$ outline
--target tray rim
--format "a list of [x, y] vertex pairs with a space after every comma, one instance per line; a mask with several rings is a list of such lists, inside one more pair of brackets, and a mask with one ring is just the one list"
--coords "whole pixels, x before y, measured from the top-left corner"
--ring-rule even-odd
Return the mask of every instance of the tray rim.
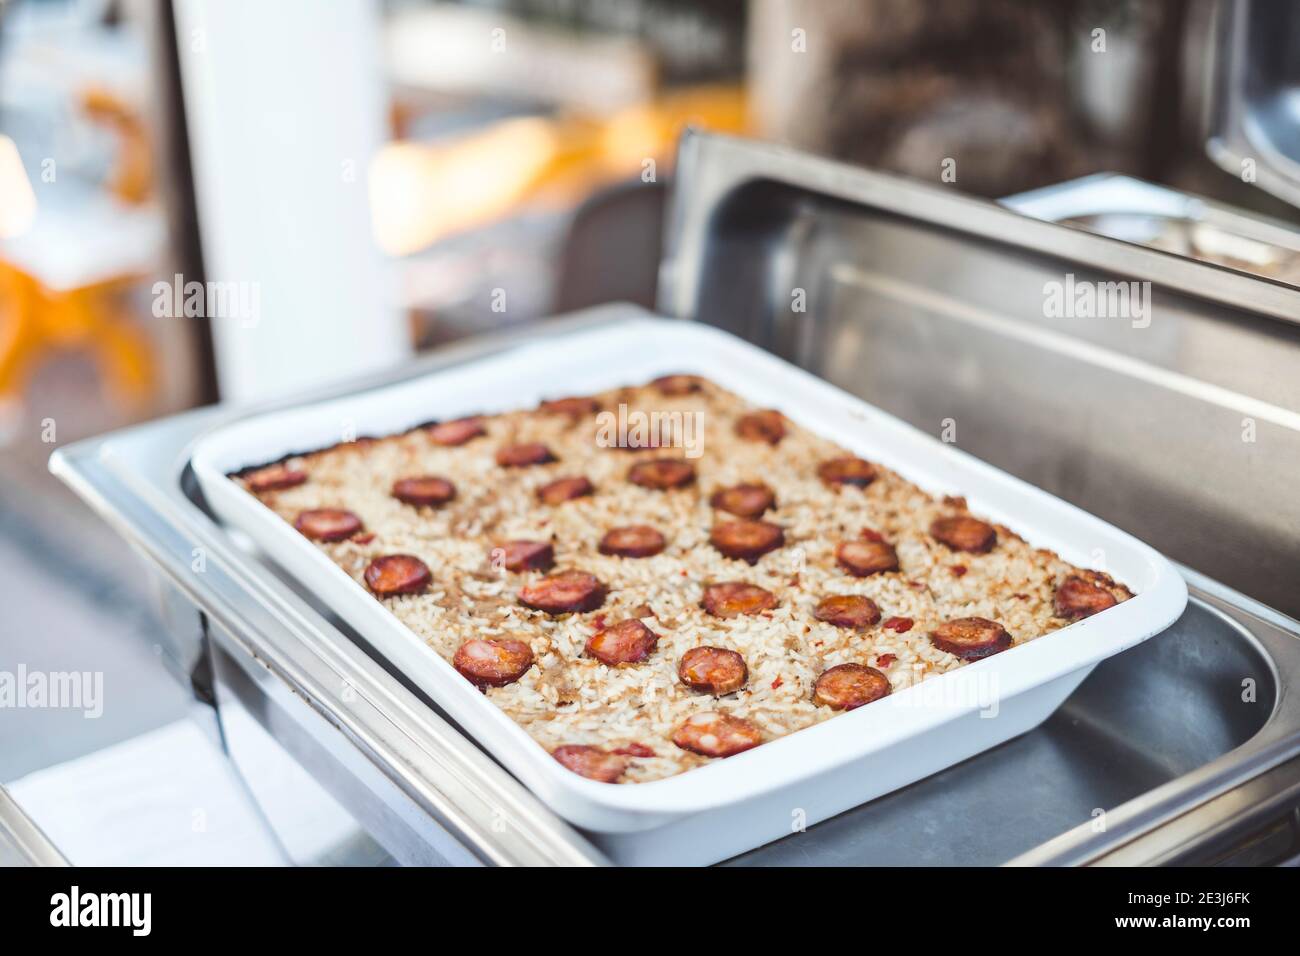
[[[269, 411], [254, 411], [205, 430], [192, 445], [188, 454], [205, 495], [224, 521], [231, 521], [218, 504], [245, 499], [234, 507], [250, 513], [263, 512], [278, 529], [277, 536], [317, 560], [313, 573], [322, 573], [326, 582], [353, 589], [386, 623], [385, 630], [393, 631], [439, 667], [477, 701], [478, 715], [491, 714], [483, 719], [509, 726], [495, 729], [528, 745], [508, 754], [482, 736], [460, 710], [445, 699], [445, 688], [434, 688], [414, 674], [368, 631], [379, 625], [372, 619], [362, 621], [323, 595], [319, 599], [360, 631], [373, 646], [465, 726], [466, 731], [496, 756], [538, 794], [558, 804], [557, 810], [573, 821], [604, 829], [638, 829], [668, 818], [758, 796], [852, 760], [863, 759], [892, 742], [892, 735], [884, 734], [875, 747], [848, 758], [828, 747], [815, 759], [801, 762], [806, 773], [794, 778], [787, 774], [752, 771], [743, 774], [734, 769], [776, 763], [796, 746], [812, 752], [816, 743], [837, 734], [830, 729], [851, 719], [866, 727], [867, 708], [771, 741], [749, 753], [668, 778], [641, 784], [612, 787], [583, 779], [561, 768], [521, 727], [471, 689], [447, 663], [320, 551], [255, 499], [226, 478], [224, 467], [212, 461], [213, 447], [223, 435], [237, 434], [254, 423], [310, 409], [329, 408], [340, 403], [376, 401], [391, 391], [408, 389], [430, 378], [504, 361], [517, 350], [509, 349], [504, 353], [494, 353], [445, 370], [440, 369], [363, 392], [281, 405]], [[960, 472], [982, 472], [987, 478], [1098, 527], [1135, 550], [1150, 565], [1152, 582], [1134, 598], [1099, 620], [1103, 623], [1144, 617], [1149, 607], [1162, 609], [1157, 620], [1147, 621], [1122, 640], [1101, 642], [1085, 654], [1076, 653], [1062, 655], [1057, 666], [1029, 683], [1016, 673], [1004, 700], [1065, 674], [1091, 665], [1164, 629], [1180, 614], [1186, 602], [1186, 584], [1169, 561], [1122, 531], [951, 446], [947, 446], [875, 408], [725, 332], [705, 326], [655, 317], [633, 308], [634, 317], [593, 328], [579, 328], [540, 342], [523, 342], [518, 348], [559, 350], [573, 338], [650, 331], [666, 335], [683, 335], [725, 344], [725, 348], [759, 358], [759, 364], [778, 369], [808, 389], [836, 396], [841, 403], [867, 410], [869, 418], [884, 421], [936, 445], [938, 454], [952, 459]], [[892, 696], [878, 712], [902, 709], [907, 693], [950, 678], [962, 678], [963, 685], [976, 679], [972, 675], [1006, 671], [1008, 655], [1001, 655], [922, 682], [916, 687]], [[1015, 673], [1029, 668], [1029, 653], [1044, 657], [1061, 641], [1051, 642], [1067, 630], [1078, 635], [1099, 632], [1097, 617], [1075, 624], [1016, 649], [1016, 657], [1026, 665], [1012, 669]], [[641, 818], [635, 826], [604, 827], [592, 812], [602, 809]], [[959, 712], [942, 708], [917, 726], [929, 729], [963, 715]], [[914, 469], [899, 469], [928, 490], [941, 490], [917, 477]], [[286, 568], [302, 585], [311, 585], [292, 569]], [[505, 408], [522, 406], [522, 400], [504, 403]], [[429, 417], [415, 412], [410, 424]], [[715, 376], [724, 387], [734, 387], [720, 376]], [[815, 423], [802, 422], [823, 434]], [[749, 785], [738, 790], [735, 784], [746, 781]], [[885, 719], [881, 717], [868, 723], [877, 724]], [[1105, 653], [1094, 653], [1103, 645]], [[975, 508], [989, 514], [989, 508]]]

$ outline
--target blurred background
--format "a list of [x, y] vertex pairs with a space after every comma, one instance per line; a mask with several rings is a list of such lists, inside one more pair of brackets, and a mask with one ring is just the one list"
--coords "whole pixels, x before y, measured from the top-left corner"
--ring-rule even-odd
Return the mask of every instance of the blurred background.
[[[1297, 211], [1206, 158], [1207, 70], [1216, 2], [1148, 0], [596, 0], [276, 0], [0, 0], [0, 573], [6, 610], [0, 629], [0, 667], [96, 670], [139, 691], [96, 722], [60, 712], [0, 713], [0, 784], [164, 724], [183, 712], [183, 694], [150, 660], [158, 629], [145, 579], [116, 537], [45, 472], [52, 449], [86, 436], [217, 400], [256, 401], [386, 365], [457, 338], [609, 300], [653, 305], [666, 190], [672, 185], [674, 142], [686, 124], [770, 141], [996, 198], [1102, 171], [1121, 172], [1297, 223]], [[942, 178], [946, 158], [956, 159], [957, 181]]]

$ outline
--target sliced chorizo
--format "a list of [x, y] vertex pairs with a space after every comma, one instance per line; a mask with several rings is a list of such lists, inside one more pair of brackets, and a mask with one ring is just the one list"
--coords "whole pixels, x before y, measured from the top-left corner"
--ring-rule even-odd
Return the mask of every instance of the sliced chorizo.
[[452, 663], [456, 670], [476, 685], [500, 687], [515, 682], [532, 666], [534, 660], [532, 650], [528, 644], [518, 640], [504, 638], [476, 639], [465, 640], [455, 652]]
[[418, 507], [437, 507], [454, 499], [456, 495], [456, 487], [450, 480], [436, 476], [421, 476], [398, 479], [392, 487], [391, 493], [393, 497], [404, 503]]
[[608, 589], [599, 579], [587, 572], [569, 570], [555, 573], [524, 586], [520, 592], [520, 601], [524, 606], [552, 614], [576, 613], [593, 611], [603, 605]]
[[766, 485], [754, 483], [743, 483], [717, 491], [710, 497], [710, 503], [713, 508], [747, 519], [758, 518], [769, 509], [775, 507], [775, 495]]
[[486, 434], [486, 429], [482, 418], [475, 416], [435, 424], [427, 427], [426, 432], [430, 439], [436, 444], [442, 446], [460, 446], [475, 438]]
[[363, 525], [360, 519], [350, 511], [342, 509], [325, 508], [306, 510], [297, 515], [294, 525], [295, 529], [307, 537], [316, 541], [331, 542], [345, 539], [362, 530]]
[[829, 486], [851, 486], [864, 488], [872, 483], [878, 476], [878, 471], [872, 463], [856, 457], [840, 457], [823, 462], [818, 467], [817, 472], [820, 479]]
[[760, 745], [763, 741], [762, 732], [756, 725], [745, 719], [718, 712], [703, 712], [692, 715], [676, 727], [672, 735], [672, 742], [679, 748], [708, 757], [723, 758], [735, 755]]
[[770, 445], [776, 445], [784, 438], [787, 432], [784, 416], [778, 411], [769, 409], [749, 413], [740, 417], [736, 422], [735, 431], [738, 436], [747, 440], [764, 442]]
[[688, 650], [679, 661], [678, 676], [682, 683], [691, 689], [719, 696], [731, 693], [743, 687], [748, 679], [747, 667], [743, 657], [737, 651], [710, 646], [700, 646]]
[[639, 462], [633, 465], [628, 473], [628, 481], [642, 487], [658, 490], [667, 490], [683, 487], [695, 481], [695, 467], [688, 462], [678, 459], [665, 458]]
[[658, 555], [665, 549], [667, 541], [664, 535], [655, 528], [644, 525], [635, 525], [612, 529], [603, 536], [598, 547], [601, 554], [631, 558], [643, 558]]
[[585, 396], [581, 397], [569, 397], [542, 401], [539, 408], [543, 413], [555, 415], [562, 415], [575, 418], [594, 413], [600, 409], [600, 404], [593, 398]]
[[380, 556], [369, 563], [364, 573], [364, 580], [372, 592], [381, 597], [422, 593], [431, 582], [431, 573], [426, 564], [415, 556], [404, 554]]
[[660, 394], [670, 397], [680, 397], [700, 391], [702, 387], [702, 381], [698, 376], [678, 373], [661, 376], [653, 380], [650, 385], [658, 390]]
[[862, 577], [899, 570], [898, 556], [893, 546], [887, 541], [868, 540], [843, 541], [836, 549], [836, 559], [839, 566], [853, 576]]
[[1057, 587], [1054, 598], [1054, 610], [1057, 616], [1074, 620], [1085, 618], [1114, 606], [1118, 603], [1113, 594], [1107, 590], [1078, 576], [1070, 575]]
[[814, 617], [818, 620], [843, 628], [859, 628], [871, 626], [879, 622], [881, 618], [881, 611], [877, 604], [869, 598], [861, 595], [833, 595], [822, 599], [814, 608]]
[[968, 515], [952, 515], [935, 519], [930, 526], [930, 535], [953, 550], [975, 553], [986, 553], [995, 546], [997, 538], [996, 530], [992, 525]]
[[710, 535], [710, 544], [726, 557], [745, 561], [753, 565], [764, 555], [783, 546], [785, 542], [783, 529], [773, 523], [758, 520], [743, 519], [720, 523], [714, 526]]
[[554, 549], [551, 543], [526, 540], [508, 541], [498, 549], [494, 549], [491, 558], [509, 571], [516, 572], [531, 570], [548, 570], [554, 566]]
[[701, 604], [706, 611], [714, 616], [725, 618], [756, 614], [775, 608], [778, 602], [776, 596], [771, 592], [759, 586], [742, 582], [725, 582], [710, 585], [705, 588]]
[[931, 642], [936, 648], [968, 661], [980, 659], [1004, 651], [1012, 646], [1012, 638], [1002, 625], [994, 621], [978, 617], [967, 617], [945, 621], [928, 634]]
[[542, 503], [550, 505], [557, 505], [567, 501], [591, 495], [594, 491], [594, 485], [584, 476], [567, 476], [552, 481], [538, 488], [537, 497]]
[[647, 659], [657, 647], [658, 635], [638, 619], [625, 620], [597, 632], [586, 642], [585, 653], [610, 666], [639, 663]]
[[603, 783], [616, 783], [626, 770], [628, 761], [627, 757], [592, 746], [584, 745], [564, 745], [554, 750], [551, 755], [567, 769], [588, 779]]
[[890, 693], [891, 685], [887, 676], [873, 667], [854, 663], [847, 663], [827, 668], [816, 680], [813, 691], [814, 703], [840, 710], [852, 710], [879, 699]]
[[308, 477], [307, 473], [300, 469], [291, 468], [281, 463], [262, 468], [245, 476], [245, 480], [249, 489], [256, 493], [282, 490], [300, 485], [306, 482]]
[[504, 446], [498, 449], [495, 457], [498, 464], [503, 467], [524, 467], [549, 463], [557, 460], [555, 456], [547, 446], [541, 443], [523, 443]]

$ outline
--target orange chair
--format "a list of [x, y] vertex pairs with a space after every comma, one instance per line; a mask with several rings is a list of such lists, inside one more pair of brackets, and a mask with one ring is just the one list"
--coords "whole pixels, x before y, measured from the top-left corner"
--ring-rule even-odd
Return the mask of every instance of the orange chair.
[[[92, 194], [85, 201], [51, 217], [48, 210], [38, 210], [34, 228], [26, 236], [11, 241], [8, 253], [0, 246], [0, 406], [17, 405], [36, 366], [54, 351], [88, 350], [102, 370], [109, 393], [122, 405], [134, 409], [144, 404], [155, 391], [155, 363], [152, 342], [122, 303], [126, 292], [145, 277], [138, 264], [96, 271], [93, 253], [87, 271], [51, 281], [44, 274], [75, 256], [76, 252], [97, 240], [101, 262], [106, 248], [140, 241], [132, 231], [119, 236], [114, 230], [148, 217], [148, 211], [140, 208], [153, 190], [146, 126], [131, 108], [108, 91], [90, 87], [80, 97], [80, 107], [91, 121], [109, 127], [116, 135], [120, 149], [107, 187], [117, 202]], [[32, 256], [24, 242], [46, 251]], [[150, 249], [133, 250], [147, 255]]]
[[141, 406], [154, 394], [155, 366], [151, 341], [120, 302], [124, 292], [142, 278], [136, 275], [115, 277], [65, 291], [51, 291], [20, 267], [0, 259], [0, 403], [20, 401], [27, 382], [41, 361], [54, 352], [81, 349], [89, 350], [103, 371], [109, 392], [123, 405], [134, 409]]

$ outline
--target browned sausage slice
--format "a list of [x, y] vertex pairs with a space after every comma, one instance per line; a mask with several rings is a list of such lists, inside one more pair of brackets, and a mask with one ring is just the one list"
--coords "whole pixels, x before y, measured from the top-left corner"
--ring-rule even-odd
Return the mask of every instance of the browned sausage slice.
[[898, 558], [894, 547], [886, 541], [864, 540], [852, 540], [840, 544], [836, 550], [836, 562], [846, 571], [856, 577], [861, 577], [898, 570], [899, 566]]
[[439, 423], [428, 427], [426, 432], [435, 444], [443, 446], [460, 446], [475, 438], [487, 434], [483, 421], [479, 416]]
[[994, 547], [997, 539], [996, 530], [987, 523], [967, 515], [954, 515], [936, 519], [930, 526], [930, 535], [953, 550], [977, 553], [986, 553]]
[[604, 535], [599, 544], [599, 552], [606, 555], [633, 558], [641, 558], [653, 556], [662, 552], [666, 546], [666, 537], [655, 528], [643, 524], [612, 529]]
[[297, 517], [294, 524], [297, 530], [307, 537], [318, 541], [331, 542], [345, 539], [362, 530], [362, 522], [355, 514], [348, 510], [327, 508], [302, 511]]
[[677, 459], [655, 459], [634, 464], [628, 472], [628, 480], [633, 483], [642, 487], [659, 490], [666, 490], [682, 487], [695, 481], [695, 469], [690, 463]]
[[708, 757], [725, 758], [756, 747], [763, 742], [762, 733], [756, 725], [742, 718], [716, 712], [702, 712], [689, 717], [675, 729], [672, 735], [672, 742], [679, 748]]
[[683, 684], [695, 690], [720, 696], [734, 692], [744, 686], [748, 677], [746, 664], [742, 656], [735, 651], [711, 646], [700, 646], [688, 650], [679, 661], [678, 674]]
[[369, 564], [364, 573], [364, 579], [369, 588], [378, 596], [406, 595], [422, 592], [431, 582], [431, 573], [426, 564], [415, 556], [403, 554], [381, 556]]
[[632, 742], [614, 749], [612, 752], [638, 758], [650, 758], [656, 755], [654, 750], [647, 746], [638, 742]]
[[616, 783], [626, 770], [628, 761], [626, 757], [587, 745], [564, 745], [553, 751], [552, 756], [564, 767], [586, 778], [603, 783]]
[[553, 453], [543, 443], [525, 443], [503, 446], [496, 453], [496, 462], [503, 467], [523, 467], [548, 463], [557, 460]]
[[658, 635], [637, 619], [628, 619], [599, 631], [588, 640], [585, 646], [585, 653], [610, 666], [642, 662], [657, 648]]
[[1114, 606], [1117, 602], [1116, 598], [1107, 590], [1080, 577], [1072, 575], [1066, 578], [1057, 588], [1054, 599], [1054, 609], [1057, 616], [1069, 619], [1082, 619]]
[[563, 415], [575, 418], [596, 412], [600, 407], [599, 403], [592, 397], [569, 397], [542, 401], [539, 408], [542, 412], [555, 415]]
[[814, 610], [814, 617], [821, 621], [845, 628], [859, 628], [874, 625], [881, 620], [881, 611], [877, 604], [868, 597], [857, 595], [836, 595], [826, 597], [820, 601]]
[[759, 586], [742, 582], [727, 582], [709, 585], [705, 588], [701, 604], [704, 609], [714, 616], [726, 618], [756, 614], [777, 607], [777, 598], [773, 593]]
[[769, 522], [746, 519], [715, 524], [710, 536], [710, 543], [725, 556], [755, 564], [765, 554], [783, 546], [785, 542], [782, 528]]
[[292, 469], [282, 463], [265, 467], [249, 474], [245, 478], [248, 488], [256, 493], [287, 489], [305, 483], [308, 477], [307, 472], [297, 469]]
[[591, 495], [595, 491], [592, 483], [584, 476], [570, 476], [557, 479], [538, 488], [537, 493], [539, 500], [548, 505], [557, 505], [577, 498]]
[[663, 395], [673, 397], [683, 396], [700, 391], [702, 387], [702, 381], [698, 376], [687, 374], [669, 374], [654, 379], [650, 384], [654, 387]]
[[819, 476], [824, 483], [834, 486], [845, 486], [866, 487], [878, 477], [877, 469], [872, 463], [856, 457], [842, 457], [823, 462], [817, 469]]
[[945, 621], [928, 634], [932, 644], [939, 649], [955, 655], [964, 660], [977, 660], [1005, 650], [1012, 646], [1012, 639], [1003, 626], [996, 622], [981, 617], [968, 617]]
[[786, 434], [785, 417], [777, 410], [761, 410], [741, 416], [735, 424], [735, 433], [742, 438], [753, 441], [761, 441], [771, 445], [779, 443]]
[[877, 669], [856, 663], [848, 663], [830, 667], [819, 676], [814, 684], [813, 699], [815, 703], [839, 710], [851, 710], [879, 699], [889, 694], [891, 687], [888, 677]]
[[757, 518], [775, 505], [775, 497], [771, 489], [762, 484], [743, 483], [732, 487], [719, 490], [712, 495], [710, 503], [713, 508], [747, 519]]
[[392, 496], [402, 502], [418, 507], [422, 506], [435, 507], [446, 503], [454, 498], [456, 494], [455, 485], [447, 479], [435, 476], [421, 476], [398, 479], [392, 487]]
[[466, 640], [455, 652], [452, 663], [457, 671], [478, 686], [503, 686], [518, 680], [533, 665], [533, 654], [529, 645], [521, 641], [503, 638]]
[[[500, 549], [499, 559], [506, 570], [516, 572], [530, 570], [549, 570], [554, 564], [554, 549], [550, 543], [524, 540], [517, 540], [505, 543]], [[498, 559], [497, 549], [493, 549], [492, 559]]]
[[603, 605], [608, 589], [598, 578], [586, 572], [569, 570], [558, 572], [526, 585], [520, 590], [520, 601], [524, 606], [552, 614], [593, 611]]

